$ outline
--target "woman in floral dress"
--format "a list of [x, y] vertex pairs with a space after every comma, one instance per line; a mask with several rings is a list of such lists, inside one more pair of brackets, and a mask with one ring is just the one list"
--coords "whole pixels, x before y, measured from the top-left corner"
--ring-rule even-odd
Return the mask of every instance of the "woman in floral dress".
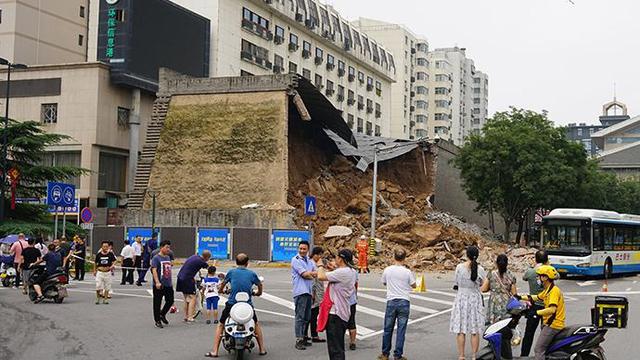
[[508, 269], [508, 257], [503, 254], [499, 254], [496, 260], [497, 270], [491, 271], [488, 275], [488, 286], [481, 289], [483, 292], [490, 291], [490, 295], [488, 303], [486, 320], [488, 325], [492, 324], [498, 321], [509, 317], [506, 307], [511, 297], [517, 293], [516, 282], [516, 278]]
[[468, 260], [464, 263], [457, 265], [455, 273], [455, 285], [457, 288], [457, 292], [452, 309], [450, 323], [450, 332], [456, 334], [457, 346], [460, 360], [465, 360], [465, 344], [466, 334], [471, 335], [472, 357], [474, 360], [479, 347], [480, 335], [484, 329], [485, 317], [482, 295], [479, 289], [487, 282], [485, 270], [477, 263], [479, 252], [478, 248], [474, 246], [470, 246], [466, 252]]

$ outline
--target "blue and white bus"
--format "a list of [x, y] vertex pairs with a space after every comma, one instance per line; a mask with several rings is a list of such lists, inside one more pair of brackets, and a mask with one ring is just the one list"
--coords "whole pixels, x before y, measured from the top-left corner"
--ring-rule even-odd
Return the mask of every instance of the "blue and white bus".
[[603, 275], [608, 277], [613, 274], [633, 272], [640, 272], [640, 216], [600, 210], [580, 209], [555, 209], [543, 218], [541, 235], [543, 248], [548, 252], [551, 265], [553, 265], [563, 277], [568, 274], [591, 275]]

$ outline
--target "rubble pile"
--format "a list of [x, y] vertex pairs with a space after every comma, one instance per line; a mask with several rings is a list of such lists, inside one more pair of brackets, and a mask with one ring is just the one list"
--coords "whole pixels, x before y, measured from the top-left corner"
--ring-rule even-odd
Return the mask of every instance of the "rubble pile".
[[[522, 272], [529, 264], [535, 250], [519, 249], [510, 250], [507, 245], [494, 241], [491, 233], [474, 224], [467, 223], [459, 218], [447, 213], [435, 211], [427, 200], [429, 193], [417, 191], [408, 187], [404, 187], [386, 178], [378, 182], [377, 191], [377, 206], [376, 237], [382, 240], [382, 248], [377, 256], [369, 256], [369, 267], [377, 270], [393, 263], [393, 250], [398, 247], [402, 247], [408, 251], [407, 265], [414, 271], [447, 271], [455, 269], [456, 265], [466, 260], [465, 251], [467, 246], [476, 245], [481, 249], [479, 261], [487, 270], [493, 269], [496, 256], [501, 253], [506, 253], [510, 257], [511, 271]], [[346, 159], [338, 157], [328, 166], [322, 166], [318, 175], [308, 178], [296, 188], [290, 190], [289, 204], [303, 203], [305, 194], [314, 194], [317, 198], [318, 214], [313, 220], [314, 242], [335, 253], [339, 249], [344, 247], [353, 249], [361, 235], [370, 235], [370, 210], [372, 203], [371, 172], [365, 174], [353, 171], [353, 165]], [[323, 236], [331, 226], [341, 226], [351, 229], [352, 233], [346, 236]], [[308, 220], [299, 209], [297, 220], [299, 226], [305, 226]]]

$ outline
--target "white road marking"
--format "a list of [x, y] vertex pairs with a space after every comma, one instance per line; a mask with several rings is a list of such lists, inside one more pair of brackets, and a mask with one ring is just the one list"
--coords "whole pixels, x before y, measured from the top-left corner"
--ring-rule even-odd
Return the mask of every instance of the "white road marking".
[[[452, 309], [448, 309], [437, 313], [422, 317], [417, 319], [411, 320], [407, 324], [410, 325], [430, 319], [450, 312], [452, 311]], [[361, 341], [362, 340], [379, 335], [384, 333], [384, 330], [379, 330], [364, 336], [358, 337]], [[393, 328], [396, 330], [397, 326]]]
[[[288, 308], [288, 309], [293, 310], [295, 309], [295, 305], [292, 301], [280, 298], [276, 296], [263, 292], [260, 298]], [[375, 310], [362, 307], [358, 306], [356, 311], [360, 311], [379, 317], [384, 318], [384, 313]], [[358, 336], [364, 336], [375, 331], [360, 325], [356, 325], [357, 331]], [[294, 316], [288, 315], [286, 316], [289, 317], [294, 318]], [[375, 313], [375, 315], [371, 313]]]
[[576, 282], [577, 285], [581, 287], [587, 286], [591, 286], [596, 284], [596, 281], [590, 280], [588, 281], [580, 282]]
[[410, 294], [411, 299], [412, 298], [418, 299], [420, 300], [432, 302], [446, 305], [451, 306], [453, 305], [453, 302], [451, 301], [436, 299], [414, 294]]
[[630, 287], [625, 290], [625, 291], [629, 292], [633, 289]]
[[455, 293], [445, 292], [446, 291], [431, 290], [427, 289], [426, 291], [427, 295], [428, 293], [432, 293], [446, 296], [453, 297], [455, 298], [456, 294]]
[[[434, 314], [438, 312], [438, 310], [436, 310], [419, 306], [418, 305], [410, 304], [410, 309], [413, 310], [431, 314]], [[379, 297], [363, 293], [358, 293], [358, 297], [368, 299], [386, 304], [387, 300], [384, 298]]]

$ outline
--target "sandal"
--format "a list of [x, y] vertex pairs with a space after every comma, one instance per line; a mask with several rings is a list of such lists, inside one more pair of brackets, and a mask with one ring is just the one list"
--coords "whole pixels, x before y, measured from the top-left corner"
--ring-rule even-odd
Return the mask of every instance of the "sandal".
[[217, 358], [218, 356], [218, 355], [211, 352], [207, 352], [204, 356], [206, 357], [213, 358]]

